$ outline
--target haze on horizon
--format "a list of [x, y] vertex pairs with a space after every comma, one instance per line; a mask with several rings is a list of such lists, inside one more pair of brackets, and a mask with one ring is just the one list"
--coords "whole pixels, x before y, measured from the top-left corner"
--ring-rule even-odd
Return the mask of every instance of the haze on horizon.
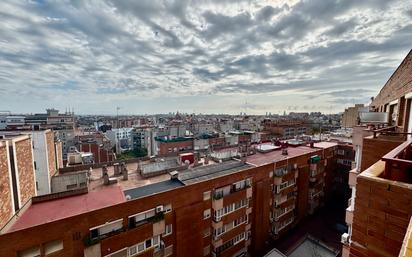
[[114, 114], [116, 106], [121, 106], [121, 112], [131, 114], [181, 112], [237, 114], [246, 110], [251, 114], [278, 113], [297, 111], [335, 113], [343, 111], [344, 107], [358, 103], [367, 103], [371, 97], [376, 95], [411, 48], [412, 30], [412, 0], [286, 1], [229, 1], [225, 0], [205, 1], [195, 0], [191, 1], [153, 0], [125, 1], [108, 0], [102, 1], [5, 1], [0, 2], [0, 109], [15, 112], [43, 112], [45, 108], [54, 107], [63, 111], [70, 105], [78, 114]]

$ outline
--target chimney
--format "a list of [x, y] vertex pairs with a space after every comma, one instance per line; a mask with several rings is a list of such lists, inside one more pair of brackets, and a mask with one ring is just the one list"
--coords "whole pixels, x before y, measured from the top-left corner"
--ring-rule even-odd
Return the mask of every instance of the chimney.
[[114, 163], [113, 166], [114, 172], [114, 176], [116, 176], [120, 175], [121, 171], [120, 172], [120, 167], [119, 163]]
[[107, 173], [106, 173], [103, 175], [104, 185], [109, 185], [109, 177]]
[[314, 148], [314, 142], [312, 140], [310, 143], [310, 148]]
[[171, 171], [173, 172], [169, 172], [169, 173], [171, 180], [177, 180], [178, 178], [179, 172], [177, 171]]
[[102, 176], [104, 179], [105, 174], [106, 176], [108, 172], [107, 168], [107, 165], [103, 165], [102, 168]]
[[123, 166], [122, 169], [123, 180], [128, 180], [128, 171], [126, 166], [125, 165], [121, 165]]

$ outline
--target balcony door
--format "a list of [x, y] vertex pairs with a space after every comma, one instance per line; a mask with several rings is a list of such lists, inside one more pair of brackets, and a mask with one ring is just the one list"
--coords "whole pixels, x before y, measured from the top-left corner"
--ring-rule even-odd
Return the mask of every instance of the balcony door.
[[[408, 117], [409, 115], [408, 122], [408, 127], [407, 131], [408, 133], [412, 133], [412, 99], [407, 99]], [[412, 135], [408, 134], [407, 138], [408, 140], [412, 138]]]

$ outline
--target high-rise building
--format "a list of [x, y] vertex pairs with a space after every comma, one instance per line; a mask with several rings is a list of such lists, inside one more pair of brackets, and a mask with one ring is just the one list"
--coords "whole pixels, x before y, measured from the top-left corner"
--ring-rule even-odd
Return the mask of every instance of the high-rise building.
[[349, 232], [342, 235], [343, 249], [342, 256], [370, 257], [375, 256], [399, 256], [403, 257], [412, 256], [410, 220], [412, 215], [412, 180], [411, 165], [412, 161], [410, 133], [412, 132], [412, 50], [402, 62], [372, 102], [371, 106], [372, 112], [360, 117], [361, 126], [354, 127], [353, 138], [353, 144], [356, 151], [355, 166], [349, 173], [349, 184], [352, 189], [352, 194], [346, 213], [346, 221], [349, 226]]

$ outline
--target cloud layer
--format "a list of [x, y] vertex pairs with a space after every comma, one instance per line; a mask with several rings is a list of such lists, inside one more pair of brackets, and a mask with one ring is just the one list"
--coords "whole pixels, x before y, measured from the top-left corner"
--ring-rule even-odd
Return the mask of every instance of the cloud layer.
[[299, 111], [342, 111], [344, 106], [365, 101], [375, 95], [411, 48], [412, 28], [412, 1], [357, 0], [265, 1], [211, 1], [151, 0], [125, 1], [107, 0], [98, 1], [1, 1], [0, 6], [0, 109], [24, 112], [37, 111], [49, 106], [61, 108], [72, 106], [81, 113], [113, 113], [115, 106], [121, 106], [126, 113], [168, 112], [177, 110], [216, 113], [239, 113], [247, 100], [252, 107], [248, 110], [253, 113], [278, 112], [288, 109]]

